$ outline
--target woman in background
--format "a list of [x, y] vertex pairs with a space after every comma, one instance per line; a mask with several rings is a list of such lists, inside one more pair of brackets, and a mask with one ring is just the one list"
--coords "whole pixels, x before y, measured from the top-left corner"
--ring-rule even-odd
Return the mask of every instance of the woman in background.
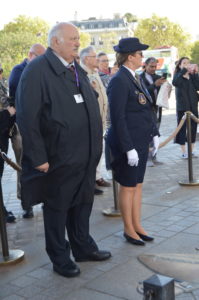
[[[198, 104], [199, 96], [197, 92], [199, 89], [199, 83], [198, 66], [195, 64], [190, 64], [190, 61], [188, 57], [183, 57], [178, 60], [174, 73], [174, 77], [172, 83], [175, 87], [176, 101], [176, 105], [177, 123], [179, 124], [183, 116], [186, 111], [191, 111], [198, 118]], [[176, 137], [175, 142], [176, 143], [180, 144], [182, 153], [182, 158], [187, 158], [187, 154], [185, 145], [186, 141], [186, 125], [185, 123], [179, 132]], [[193, 151], [196, 138], [197, 127], [197, 123], [191, 120], [191, 127], [192, 155], [194, 158], [194, 153]]]

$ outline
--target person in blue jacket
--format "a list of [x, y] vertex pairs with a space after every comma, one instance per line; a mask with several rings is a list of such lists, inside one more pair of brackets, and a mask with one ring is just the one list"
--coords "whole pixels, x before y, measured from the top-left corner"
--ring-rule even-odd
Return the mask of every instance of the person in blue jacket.
[[159, 144], [159, 134], [153, 117], [152, 106], [152, 100], [143, 83], [135, 72], [142, 64], [142, 50], [148, 49], [148, 45], [140, 43], [139, 38], [125, 38], [120, 40], [118, 45], [114, 46], [117, 62], [120, 70], [114, 75], [109, 84], [107, 91], [110, 108], [111, 126], [108, 133], [107, 140], [110, 146], [112, 154], [112, 167], [115, 180], [120, 184], [119, 195], [119, 204], [124, 225], [124, 236], [129, 243], [137, 245], [145, 245], [145, 241], [152, 241], [154, 237], [150, 237], [141, 225], [141, 213], [142, 185], [144, 177], [149, 147], [149, 143], [153, 140], [154, 144], [153, 154], [156, 154]]
[[[24, 70], [29, 63], [36, 58], [41, 55], [45, 53], [46, 49], [43, 45], [42, 45], [38, 43], [32, 45], [28, 53], [28, 57], [24, 59], [21, 63], [14, 66], [10, 74], [9, 79], [9, 94], [10, 100], [13, 104], [15, 107], [16, 94], [17, 88], [21, 77]], [[18, 128], [16, 124], [15, 122], [15, 124], [11, 140], [16, 159], [16, 162], [20, 165], [21, 165], [22, 153], [22, 139]], [[25, 199], [22, 199], [21, 194], [21, 175], [18, 171], [17, 174], [17, 198], [21, 200], [21, 204], [24, 212], [23, 213], [23, 218], [30, 218], [34, 217], [34, 215], [32, 207], [25, 207]]]

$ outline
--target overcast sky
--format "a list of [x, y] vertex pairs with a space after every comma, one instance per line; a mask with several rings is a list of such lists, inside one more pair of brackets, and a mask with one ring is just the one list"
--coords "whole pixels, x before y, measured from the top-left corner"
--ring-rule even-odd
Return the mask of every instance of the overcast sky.
[[186, 5], [181, 2], [183, 1], [175, 0], [167, 0], [163, 1], [159, 0], [144, 0], [140, 1], [124, 0], [120, 1], [102, 0], [73, 0], [54, 0], [56, 1], [36, 0], [31, 1], [23, 0], [8, 0], [3, 2], [3, 10], [1, 6], [0, 29], [2, 29], [4, 24], [8, 23], [21, 14], [33, 17], [40, 17], [52, 25], [58, 21], [68, 21], [73, 20], [76, 11], [78, 20], [86, 19], [90, 17], [103, 18], [112, 18], [114, 13], [119, 13], [122, 15], [129, 12], [135, 15], [139, 18], [145, 18], [150, 17], [154, 13], [161, 17], [168, 17], [170, 21], [178, 23], [195, 38], [199, 33], [199, 11], [197, 5], [198, 1], [194, 0], [189, 0]]

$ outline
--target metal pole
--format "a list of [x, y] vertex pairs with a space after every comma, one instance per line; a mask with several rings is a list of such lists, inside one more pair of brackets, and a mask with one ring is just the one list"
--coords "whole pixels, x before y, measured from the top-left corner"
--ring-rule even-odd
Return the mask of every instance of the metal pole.
[[2, 246], [2, 252], [3, 256], [5, 259], [9, 257], [9, 253], [8, 244], [6, 228], [5, 219], [4, 209], [3, 198], [2, 190], [1, 179], [0, 182], [0, 231]]
[[179, 184], [182, 185], [188, 186], [199, 185], [199, 180], [195, 179], [194, 181], [193, 177], [193, 173], [192, 158], [192, 147], [191, 130], [191, 112], [186, 112], [186, 117], [187, 135], [187, 142], [188, 160], [188, 171], [189, 181], [187, 180], [183, 180], [179, 181]]
[[[114, 207], [109, 208], [102, 211], [102, 212], [104, 215], [114, 217], [121, 216], [121, 214], [118, 207], [118, 195], [119, 185], [114, 179], [112, 179], [113, 187], [114, 206]], [[113, 178], [114, 178], [113, 173], [112, 171], [112, 178]]]
[[113, 184], [113, 189], [114, 203], [114, 208], [117, 212], [118, 210], [118, 197], [119, 189], [118, 184], [114, 179], [112, 180]]
[[190, 113], [186, 113], [186, 117], [187, 131], [187, 142], [188, 158], [188, 166], [189, 178], [189, 182], [192, 183], [193, 181], [193, 175], [192, 158], [192, 148], [191, 131], [191, 120]]
[[16, 249], [13, 250], [9, 250], [8, 245], [7, 234], [5, 220], [4, 209], [3, 198], [1, 181], [0, 179], [0, 231], [2, 246], [2, 256], [0, 252], [0, 266], [8, 265], [11, 264], [19, 262], [24, 259], [24, 251]]

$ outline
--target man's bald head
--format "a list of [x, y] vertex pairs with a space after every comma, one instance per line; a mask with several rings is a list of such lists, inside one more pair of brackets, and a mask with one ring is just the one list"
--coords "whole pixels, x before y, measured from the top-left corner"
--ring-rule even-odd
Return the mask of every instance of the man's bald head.
[[37, 57], [38, 56], [39, 56], [45, 53], [46, 49], [44, 46], [38, 43], [37, 44], [33, 44], [30, 49], [28, 55], [30, 61]]
[[68, 62], [71, 63], [78, 54], [78, 50], [80, 45], [79, 40], [79, 33], [77, 27], [70, 23], [64, 22], [63, 22], [56, 24], [50, 31], [48, 37], [48, 44], [54, 51]]

